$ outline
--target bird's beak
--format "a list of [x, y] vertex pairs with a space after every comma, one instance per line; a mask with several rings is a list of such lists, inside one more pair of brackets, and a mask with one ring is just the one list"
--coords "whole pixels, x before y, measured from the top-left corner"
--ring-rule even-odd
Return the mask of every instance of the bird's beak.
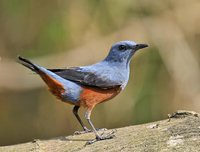
[[136, 50], [137, 50], [148, 47], [148, 45], [146, 44], [136, 44], [135, 49]]

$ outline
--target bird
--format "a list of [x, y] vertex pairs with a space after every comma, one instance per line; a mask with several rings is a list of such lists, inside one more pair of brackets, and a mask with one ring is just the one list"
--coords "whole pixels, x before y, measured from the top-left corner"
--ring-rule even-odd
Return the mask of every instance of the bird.
[[[128, 40], [116, 42], [112, 45], [108, 54], [103, 60], [94, 64], [86, 66], [73, 67], [65, 68], [57, 68], [51, 69], [45, 68], [34, 63], [24, 57], [18, 56], [18, 62], [33, 71], [40, 76], [47, 85], [49, 89], [49, 91], [59, 99], [64, 102], [74, 105], [73, 113], [83, 129], [83, 132], [89, 132], [91, 131], [95, 134], [96, 138], [87, 142], [90, 144], [102, 140], [110, 139], [114, 137], [114, 132], [106, 135], [99, 134], [97, 129], [94, 126], [90, 118], [92, 111], [96, 105], [102, 103], [111, 99], [118, 95], [124, 89], [127, 84], [129, 79], [130, 69], [130, 62], [133, 55], [139, 50], [149, 46], [146, 44], [137, 44], [136, 42]], [[84, 124], [82, 120], [78, 115], [78, 111], [80, 107], [86, 108], [85, 117], [92, 130], [88, 129]]]

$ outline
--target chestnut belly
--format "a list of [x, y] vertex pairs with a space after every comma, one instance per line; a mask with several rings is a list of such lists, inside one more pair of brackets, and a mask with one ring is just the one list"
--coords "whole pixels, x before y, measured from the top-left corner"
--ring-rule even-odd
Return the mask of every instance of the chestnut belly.
[[88, 109], [92, 109], [95, 105], [106, 101], [113, 98], [114, 97], [118, 94], [120, 93], [121, 89], [120, 87], [116, 87], [111, 89], [103, 89], [87, 87], [83, 87], [83, 89], [80, 95], [79, 102], [80, 106], [82, 106]]

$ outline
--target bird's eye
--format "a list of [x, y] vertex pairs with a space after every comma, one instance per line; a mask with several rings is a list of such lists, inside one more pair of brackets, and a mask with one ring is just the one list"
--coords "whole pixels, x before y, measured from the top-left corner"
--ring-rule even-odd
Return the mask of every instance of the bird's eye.
[[120, 45], [119, 48], [119, 50], [126, 50], [126, 46], [124, 45]]

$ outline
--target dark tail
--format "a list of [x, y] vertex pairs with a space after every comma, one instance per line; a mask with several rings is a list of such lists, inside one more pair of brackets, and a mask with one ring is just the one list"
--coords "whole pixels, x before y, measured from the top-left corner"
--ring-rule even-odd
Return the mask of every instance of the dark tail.
[[62, 94], [64, 91], [65, 93], [65, 89], [63, 85], [63, 81], [60, 76], [59, 76], [52, 72], [44, 68], [37, 65], [26, 59], [22, 57], [18, 56], [18, 62], [28, 68], [40, 75], [40, 76], [48, 86], [51, 92], [60, 99], [62, 100], [63, 99]]
[[27, 59], [24, 58], [20, 56], [18, 56], [18, 60], [19, 58], [18, 62], [28, 68], [37, 73], [39, 71], [39, 67]]

